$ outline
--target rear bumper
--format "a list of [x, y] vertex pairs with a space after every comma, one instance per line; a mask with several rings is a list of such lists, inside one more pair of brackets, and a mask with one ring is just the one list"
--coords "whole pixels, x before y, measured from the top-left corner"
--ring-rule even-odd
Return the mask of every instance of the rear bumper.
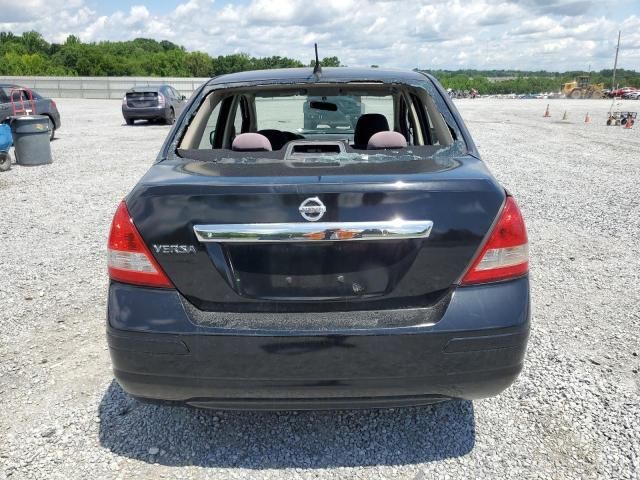
[[275, 331], [204, 327], [191, 321], [177, 293], [115, 284], [110, 287], [107, 335], [116, 379], [127, 392], [142, 399], [185, 402], [191, 405], [224, 409], [307, 409], [402, 406], [429, 403], [450, 398], [474, 399], [495, 395], [509, 386], [521, 371], [529, 332], [529, 287], [527, 277], [515, 281], [483, 286], [458, 288], [441, 319], [436, 323], [409, 327], [323, 331], [281, 330]]
[[133, 108], [133, 107], [122, 106], [122, 112], [125, 119], [148, 119], [165, 118], [167, 114], [169, 109], [165, 107]]

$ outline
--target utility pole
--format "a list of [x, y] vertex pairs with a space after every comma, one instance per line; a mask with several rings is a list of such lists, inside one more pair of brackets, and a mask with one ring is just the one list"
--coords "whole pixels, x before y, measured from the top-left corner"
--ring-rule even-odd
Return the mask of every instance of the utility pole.
[[621, 31], [619, 31], [618, 34], [618, 39], [615, 58], [614, 65], [612, 83], [612, 89], [613, 91], [616, 87], [615, 81], [616, 79], [616, 73], [618, 57], [619, 50], [620, 44], [620, 39]]
[[[616, 88], [615, 79], [616, 81], [616, 74], [618, 57], [620, 42], [620, 38], [621, 32], [619, 29], [618, 35], [618, 39], [615, 58], [614, 65], [612, 81], [612, 86], [611, 91], [613, 92]], [[611, 118], [616, 97], [612, 94], [612, 101], [609, 113], [609, 118]]]

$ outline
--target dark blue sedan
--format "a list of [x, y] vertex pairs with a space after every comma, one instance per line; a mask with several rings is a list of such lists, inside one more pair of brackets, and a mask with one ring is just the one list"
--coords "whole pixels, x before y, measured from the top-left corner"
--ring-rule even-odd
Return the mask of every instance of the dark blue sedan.
[[[445, 91], [433, 77], [418, 72], [377, 69], [330, 68], [257, 71], [220, 76], [204, 84], [193, 96], [166, 139], [156, 162], [116, 209], [108, 244], [109, 293], [107, 335], [115, 376], [122, 387], [133, 396], [146, 401], [168, 401], [219, 409], [304, 409], [407, 406], [457, 399], [475, 399], [499, 394], [515, 380], [523, 366], [530, 325], [527, 232], [515, 199], [490, 174], [461, 118]], [[362, 108], [357, 121], [331, 126], [322, 121], [323, 112], [337, 112], [341, 103], [357, 103]]]

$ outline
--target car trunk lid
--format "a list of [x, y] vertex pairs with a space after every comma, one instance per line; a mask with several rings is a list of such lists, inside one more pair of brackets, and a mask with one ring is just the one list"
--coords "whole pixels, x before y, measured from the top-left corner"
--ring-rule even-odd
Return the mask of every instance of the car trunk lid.
[[[159, 263], [179, 291], [198, 308], [214, 310], [296, 311], [332, 308], [342, 310], [404, 305], [422, 305], [438, 299], [461, 278], [493, 222], [504, 200], [504, 192], [477, 159], [466, 157], [457, 167], [403, 175], [365, 175], [273, 177], [219, 177], [203, 174], [202, 164], [194, 167], [202, 173], [194, 174], [184, 163], [162, 162], [151, 169], [127, 200], [133, 220]], [[305, 220], [303, 207], [310, 199], [325, 206], [323, 217], [316, 222]]]

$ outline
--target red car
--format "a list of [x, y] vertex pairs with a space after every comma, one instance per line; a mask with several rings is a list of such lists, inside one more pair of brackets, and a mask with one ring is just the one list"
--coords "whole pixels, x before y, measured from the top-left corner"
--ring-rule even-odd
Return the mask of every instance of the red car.
[[612, 90], [609, 94], [610, 97], [622, 97], [624, 94], [638, 90], [634, 87], [625, 87], [614, 90]]

